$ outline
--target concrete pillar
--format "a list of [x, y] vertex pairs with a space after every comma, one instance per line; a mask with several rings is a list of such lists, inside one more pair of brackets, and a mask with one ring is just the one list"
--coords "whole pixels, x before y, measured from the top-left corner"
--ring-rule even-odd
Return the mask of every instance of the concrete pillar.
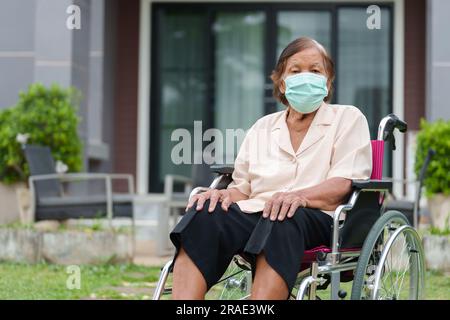
[[[35, 39], [35, 58], [34, 81], [41, 82], [45, 85], [56, 83], [64, 87], [73, 86], [82, 92], [83, 98], [79, 107], [79, 114], [82, 120], [79, 126], [79, 134], [86, 150], [88, 144], [89, 130], [87, 122], [88, 116], [89, 83], [90, 19], [91, 2], [88, 0], [38, 0], [36, 3], [36, 22], [34, 31]], [[66, 24], [67, 20], [72, 13], [67, 13], [67, 8], [71, 5], [76, 5], [80, 7], [81, 29], [69, 29]], [[86, 156], [84, 166], [87, 167]]]
[[34, 45], [35, 41], [33, 32], [36, 20], [35, 13], [36, 4], [35, 0], [10, 0], [1, 2], [0, 11], [0, 110], [11, 106], [17, 103], [18, 95], [19, 91], [25, 89], [29, 84], [33, 82], [34, 74]]
[[450, 37], [449, 33], [450, 27], [450, 21], [448, 18], [450, 11], [450, 1], [446, 0], [428, 0], [427, 5], [427, 85], [426, 116], [427, 120], [432, 121], [442, 118], [446, 120], [450, 120], [450, 108], [448, 94], [450, 79]]

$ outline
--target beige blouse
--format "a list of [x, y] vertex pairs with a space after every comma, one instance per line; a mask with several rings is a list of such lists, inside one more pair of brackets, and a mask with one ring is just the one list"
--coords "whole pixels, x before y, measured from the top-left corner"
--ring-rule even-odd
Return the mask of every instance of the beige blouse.
[[[367, 179], [371, 176], [372, 164], [372, 155], [368, 123], [365, 117], [358, 108], [353, 106], [321, 104], [297, 152], [293, 150], [286, 121], [287, 110], [267, 115], [258, 120], [248, 131], [243, 141], [236, 159], [234, 172], [232, 176], [233, 180], [227, 188], [236, 188], [241, 192], [249, 196], [249, 199], [236, 202], [241, 210], [248, 213], [262, 211], [266, 202], [277, 192], [285, 192], [304, 189], [318, 184], [333, 177], [341, 177], [351, 179]], [[321, 210], [333, 216], [333, 211]]]

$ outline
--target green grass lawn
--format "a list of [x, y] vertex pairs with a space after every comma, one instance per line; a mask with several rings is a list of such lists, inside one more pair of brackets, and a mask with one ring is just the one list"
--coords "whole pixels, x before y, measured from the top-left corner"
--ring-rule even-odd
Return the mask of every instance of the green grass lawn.
[[438, 272], [428, 272], [425, 279], [426, 283], [426, 291], [425, 291], [427, 299], [444, 300], [450, 300], [450, 275], [444, 275]]
[[[425, 299], [430, 300], [450, 300], [450, 276], [434, 271], [427, 271], [425, 278]], [[346, 300], [350, 298], [352, 287], [352, 282], [341, 283], [341, 288], [347, 292]], [[318, 292], [319, 297], [325, 299], [329, 299], [330, 292], [328, 287], [326, 291]], [[407, 287], [404, 287], [405, 290], [401, 296], [408, 297]], [[405, 283], [409, 282], [405, 279]]]
[[160, 268], [154, 267], [153, 268], [133, 265], [112, 265], [90, 266], [80, 266], [81, 289], [68, 289], [66, 283], [69, 276], [65, 266], [45, 264], [30, 265], [22, 264], [0, 263], [0, 299], [112, 299], [150, 299], [153, 291], [154, 283], [158, 280]]
[[[33, 265], [4, 263], [0, 263], [0, 299], [150, 299], [159, 276], [160, 268], [156, 267], [147, 267], [132, 265], [116, 265], [80, 266], [81, 278], [81, 289], [68, 289], [66, 283], [69, 276], [65, 266], [42, 264]], [[426, 279], [426, 299], [441, 299], [450, 300], [450, 277], [437, 272], [427, 272]], [[342, 286], [350, 295], [351, 283], [344, 283]], [[325, 296], [319, 292], [319, 296]]]

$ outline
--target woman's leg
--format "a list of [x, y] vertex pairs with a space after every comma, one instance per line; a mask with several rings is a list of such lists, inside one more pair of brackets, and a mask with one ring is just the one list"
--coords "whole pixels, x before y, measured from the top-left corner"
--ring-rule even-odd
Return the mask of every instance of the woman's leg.
[[252, 299], [287, 299], [295, 284], [296, 277], [300, 269], [304, 251], [322, 245], [328, 245], [330, 241], [332, 218], [328, 215], [316, 209], [304, 208], [299, 208], [293, 218], [287, 219], [283, 221], [271, 221], [268, 219], [261, 218], [254, 230], [244, 251], [254, 256], [256, 260], [254, 286], [252, 289]]
[[171, 233], [171, 239], [177, 250], [174, 260], [173, 269], [173, 299], [203, 299], [206, 292], [221, 278], [235, 254], [242, 251], [259, 218], [257, 215], [243, 213], [236, 204], [232, 204], [227, 212], [222, 211], [219, 203], [212, 213], [208, 213], [209, 199], [204, 203], [204, 209], [200, 211], [195, 211], [195, 205], [189, 210]]
[[199, 300], [204, 299], [207, 289], [206, 281], [200, 271], [191, 259], [186, 253], [182, 247], [179, 250], [178, 256], [174, 265], [173, 274], [173, 285], [172, 296], [174, 300]]
[[284, 279], [268, 264], [263, 252], [257, 256], [256, 261], [256, 270], [252, 288], [251, 297], [252, 300], [284, 300], [289, 296], [288, 288]]

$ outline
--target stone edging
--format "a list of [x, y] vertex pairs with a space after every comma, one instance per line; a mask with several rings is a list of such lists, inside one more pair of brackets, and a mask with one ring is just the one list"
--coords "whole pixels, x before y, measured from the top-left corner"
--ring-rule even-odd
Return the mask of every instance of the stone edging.
[[80, 231], [70, 230], [63, 232], [44, 232], [31, 229], [22, 229], [0, 228], [0, 261], [5, 261], [27, 263], [34, 263], [45, 262], [59, 264], [97, 264], [109, 262], [112, 263], [128, 263], [132, 261], [132, 239], [130, 235], [119, 233], [115, 233], [108, 231], [97, 231], [90, 233]]

